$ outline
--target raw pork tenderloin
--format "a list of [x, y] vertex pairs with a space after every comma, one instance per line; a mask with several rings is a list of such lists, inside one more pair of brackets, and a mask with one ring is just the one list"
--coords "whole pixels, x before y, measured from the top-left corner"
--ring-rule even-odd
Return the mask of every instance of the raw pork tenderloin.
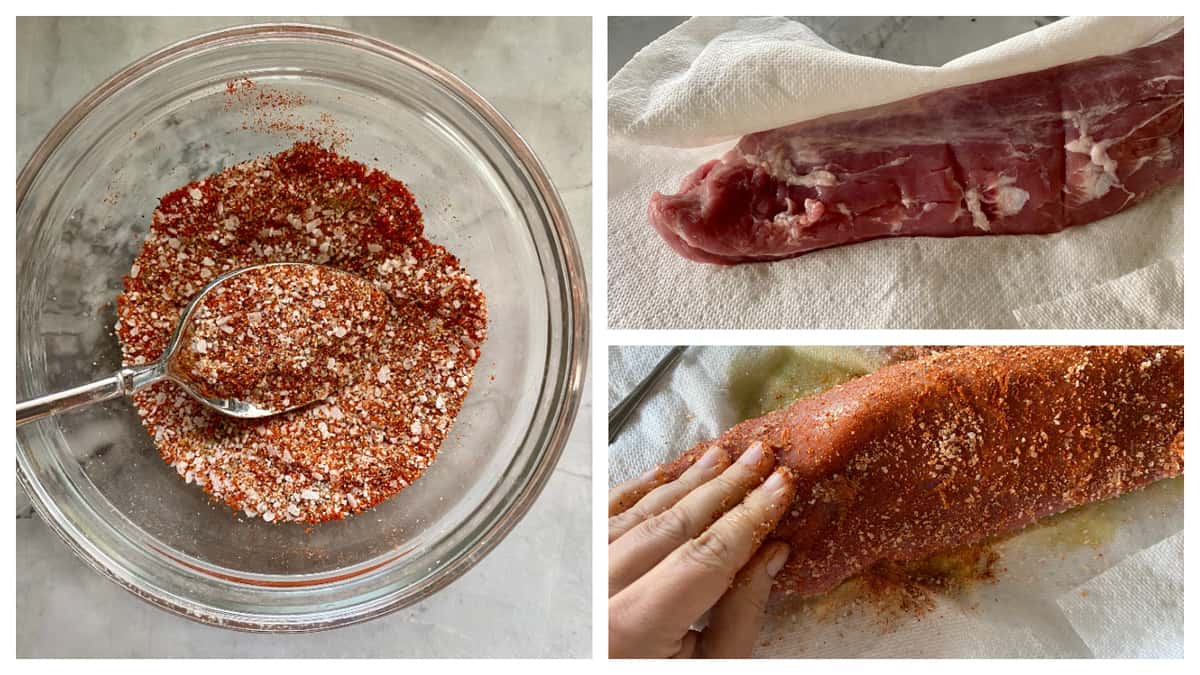
[[696, 261], [725, 264], [783, 259], [823, 248], [884, 237], [1051, 233], [1110, 216], [1183, 179], [1183, 30], [1161, 41], [1122, 54], [1097, 57], [1035, 72], [937, 91], [886, 105], [834, 115], [745, 136], [723, 158], [706, 163], [683, 180], [678, 194], [652, 196], [648, 221], [677, 253]]

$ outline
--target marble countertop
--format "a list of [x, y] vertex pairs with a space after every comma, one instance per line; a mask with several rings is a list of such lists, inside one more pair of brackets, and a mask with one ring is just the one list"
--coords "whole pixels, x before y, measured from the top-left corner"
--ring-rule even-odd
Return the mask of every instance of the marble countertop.
[[[591, 386], [588, 382], [575, 428], [553, 475], [537, 502], [513, 532], [488, 556], [459, 580], [423, 603], [361, 625], [311, 635], [263, 635], [239, 633], [201, 625], [154, 608], [100, 576], [75, 557], [38, 516], [21, 490], [17, 489], [16, 604], [16, 654], [23, 657], [428, 657], [457, 656], [586, 657], [591, 651], [590, 452]], [[289, 19], [345, 27], [403, 45], [443, 65], [471, 84], [506, 116], [537, 153], [564, 197], [591, 280], [591, 26], [589, 18], [329, 19], [296, 17]], [[43, 137], [72, 104], [114, 72], [139, 57], [179, 39], [229, 25], [266, 20], [257, 18], [20, 18], [17, 24], [17, 168], [21, 168]]]
[[[790, 17], [802, 22], [835, 47], [854, 54], [876, 57], [912, 65], [939, 66], [959, 56], [1053, 22], [1060, 17]], [[610, 78], [643, 47], [683, 22], [688, 17], [610, 17], [608, 25], [608, 74]], [[935, 34], [938, 39], [926, 39]]]

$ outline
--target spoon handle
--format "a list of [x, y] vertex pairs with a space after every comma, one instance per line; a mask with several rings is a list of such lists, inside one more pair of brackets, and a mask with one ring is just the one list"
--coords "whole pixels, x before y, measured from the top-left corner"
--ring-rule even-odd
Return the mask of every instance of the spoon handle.
[[84, 385], [17, 403], [17, 426], [68, 410], [130, 394], [137, 390], [162, 378], [165, 374], [165, 370], [159, 361], [151, 364], [123, 368], [112, 376]]
[[645, 397], [659, 380], [681, 356], [687, 348], [686, 346], [675, 346], [658, 362], [647, 376], [618, 404], [609, 412], [609, 445], [614, 442], [627, 423], [629, 419]]

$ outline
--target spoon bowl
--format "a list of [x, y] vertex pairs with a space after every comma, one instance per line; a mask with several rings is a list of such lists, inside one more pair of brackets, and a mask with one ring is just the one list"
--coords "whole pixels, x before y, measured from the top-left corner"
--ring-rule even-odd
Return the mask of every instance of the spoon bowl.
[[206, 406], [223, 414], [239, 418], [258, 418], [276, 415], [303, 407], [327, 397], [332, 391], [313, 390], [309, 397], [292, 401], [281, 407], [265, 407], [254, 402], [238, 398], [210, 396], [203, 393], [185, 370], [179, 367], [178, 360], [184, 336], [198, 309], [209, 294], [232, 279], [252, 271], [282, 267], [317, 268], [347, 275], [351, 273], [322, 265], [293, 262], [273, 262], [242, 267], [217, 276], [205, 285], [187, 304], [160, 358], [150, 363], [123, 368], [111, 377], [78, 387], [17, 403], [17, 426], [67, 410], [133, 393], [162, 380], [173, 381], [194, 398]]
[[[272, 262], [242, 267], [217, 276], [200, 290], [186, 306], [162, 356], [155, 364], [162, 367], [161, 378], [169, 379], [177, 384], [193, 397], [208, 407], [230, 416], [241, 418], [260, 418], [279, 414], [300, 408], [327, 397], [332, 391], [313, 392], [310, 399], [296, 401], [279, 409], [263, 407], [253, 402], [237, 398], [216, 397], [203, 394], [189, 378], [186, 372], [178, 367], [178, 359], [184, 335], [196, 312], [208, 294], [231, 279], [255, 270], [286, 267], [335, 269], [326, 266], [309, 263], [287, 262]], [[336, 269], [339, 274], [351, 274]]]

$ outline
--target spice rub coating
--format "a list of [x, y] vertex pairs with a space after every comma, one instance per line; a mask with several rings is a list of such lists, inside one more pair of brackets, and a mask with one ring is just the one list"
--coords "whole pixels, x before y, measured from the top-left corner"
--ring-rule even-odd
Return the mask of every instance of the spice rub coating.
[[[1183, 391], [1184, 353], [1182, 347], [964, 347], [893, 365], [759, 418], [740, 423], [712, 442], [738, 455], [754, 440], [762, 440], [795, 474], [800, 485], [791, 510], [772, 535], [791, 542], [791, 558], [776, 580], [777, 591], [804, 596], [820, 594], [881, 560], [911, 561], [1023, 527], [1033, 521], [1087, 503], [1107, 499], [1183, 472]], [[663, 469], [669, 477], [682, 473], [710, 443], [702, 443]]]
[[220, 274], [259, 263], [292, 261], [325, 264], [360, 276], [388, 295], [390, 313], [373, 346], [373, 370], [319, 403], [281, 415], [253, 420], [232, 419], [203, 406], [169, 381], [154, 385], [133, 396], [140, 416], [164, 460], [184, 478], [235, 509], [267, 521], [315, 522], [339, 518], [367, 509], [412, 484], [433, 461], [465, 399], [488, 327], [484, 294], [451, 253], [424, 238], [422, 216], [414, 198], [402, 182], [311, 143], [299, 143], [280, 154], [239, 164], [165, 195], [153, 215], [151, 228], [119, 295], [117, 331], [127, 365], [146, 363], [161, 356], [183, 308], [208, 281]]

